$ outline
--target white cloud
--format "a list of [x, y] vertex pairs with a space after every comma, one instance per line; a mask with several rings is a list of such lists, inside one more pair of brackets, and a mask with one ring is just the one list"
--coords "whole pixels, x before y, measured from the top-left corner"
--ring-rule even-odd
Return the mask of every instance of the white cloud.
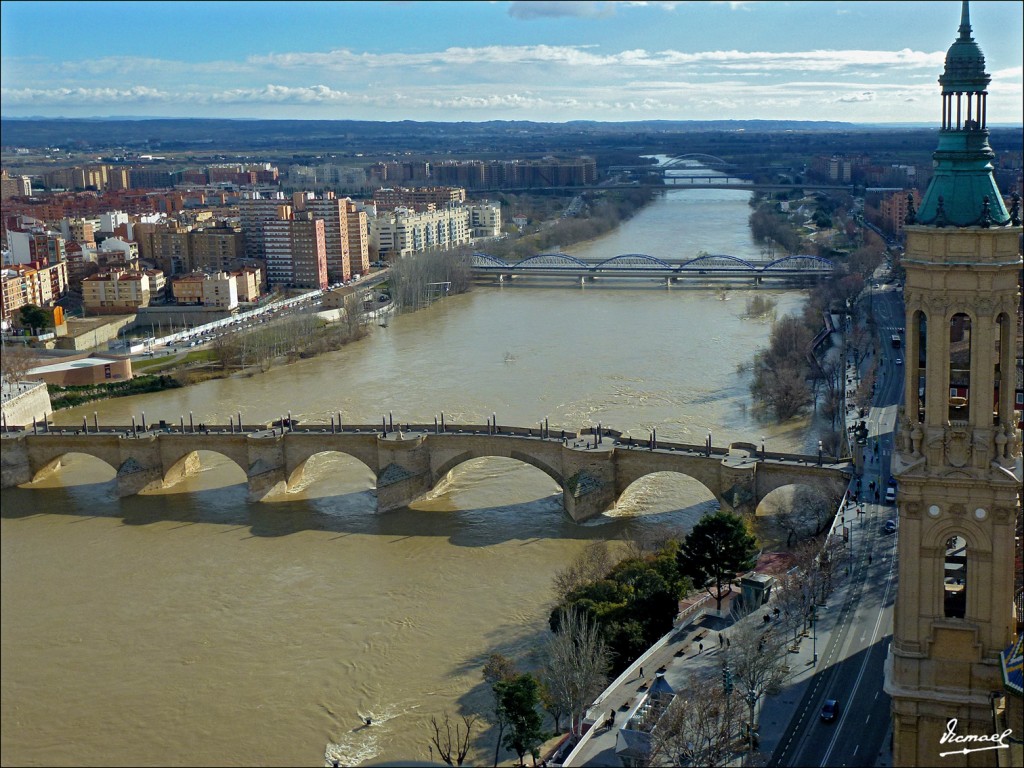
[[581, 18], [603, 18], [614, 15], [616, 3], [597, 0], [528, 0], [511, 2], [507, 12], [511, 17], [522, 20], [530, 20], [540, 18], [574, 17]]
[[876, 94], [872, 92], [868, 91], [855, 94], [839, 97], [834, 100], [838, 103], [857, 103], [874, 101], [876, 98]]

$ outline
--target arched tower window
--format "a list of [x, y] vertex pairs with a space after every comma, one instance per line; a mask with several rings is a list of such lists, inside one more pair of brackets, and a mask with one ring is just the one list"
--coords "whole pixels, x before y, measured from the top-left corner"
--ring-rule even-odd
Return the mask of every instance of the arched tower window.
[[948, 417], [950, 421], [966, 421], [969, 417], [969, 412], [971, 377], [971, 321], [969, 316], [963, 313], [958, 313], [951, 318], [949, 329], [949, 408]]
[[994, 327], [993, 372], [994, 391], [993, 396], [993, 424], [1012, 423], [1014, 406], [1011, 402], [1011, 397], [1016, 395], [1013, 374], [1015, 369], [1014, 360], [1016, 356], [1013, 347], [1013, 329], [1009, 315], [1004, 312], [997, 317]]
[[917, 310], [912, 317], [912, 324], [908, 338], [916, 340], [916, 349], [917, 365], [916, 376], [917, 406], [916, 416], [918, 422], [923, 422], [925, 413], [926, 397], [927, 349], [927, 318], [924, 312]]
[[943, 590], [944, 616], [950, 618], [964, 618], [965, 614], [968, 579], [966, 541], [963, 537], [956, 535], [947, 540], [943, 579]]

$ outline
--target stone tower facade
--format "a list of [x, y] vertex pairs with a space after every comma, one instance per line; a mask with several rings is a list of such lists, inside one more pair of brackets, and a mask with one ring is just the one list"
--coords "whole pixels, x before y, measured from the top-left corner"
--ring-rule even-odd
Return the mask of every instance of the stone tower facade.
[[942, 740], [949, 728], [962, 735], [991, 735], [1003, 685], [999, 655], [1015, 638], [1019, 619], [1014, 615], [1015, 527], [1020, 513], [1021, 448], [1016, 398], [1021, 300], [1019, 281], [1022, 270], [1020, 200], [1016, 195], [1008, 212], [993, 178], [986, 117], [989, 78], [981, 51], [971, 35], [968, 3], [964, 0], [959, 35], [947, 54], [941, 85], [942, 118], [934, 177], [916, 212], [911, 202], [907, 217], [905, 257], [906, 353], [904, 406], [900, 410], [892, 470], [898, 481], [899, 544], [898, 549], [899, 586], [896, 599], [893, 639], [886, 665], [885, 688], [892, 698], [894, 764], [899, 765], [997, 765], [998, 749], [946, 755], [965, 746]]

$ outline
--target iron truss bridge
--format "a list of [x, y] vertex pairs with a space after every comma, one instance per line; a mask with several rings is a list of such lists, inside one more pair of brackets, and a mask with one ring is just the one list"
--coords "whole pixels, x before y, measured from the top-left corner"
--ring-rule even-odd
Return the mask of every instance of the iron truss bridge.
[[645, 254], [623, 254], [597, 262], [582, 260], [566, 253], [537, 254], [512, 263], [487, 253], [475, 252], [472, 261], [472, 271], [476, 278], [492, 278], [498, 281], [520, 277], [539, 277], [576, 278], [582, 281], [597, 279], [626, 278], [663, 279], [667, 284], [683, 279], [741, 281], [760, 283], [766, 280], [789, 282], [812, 282], [836, 272], [836, 265], [830, 260], [810, 255], [792, 255], [768, 261], [752, 261], [731, 255], [705, 254], [683, 261], [668, 261]]

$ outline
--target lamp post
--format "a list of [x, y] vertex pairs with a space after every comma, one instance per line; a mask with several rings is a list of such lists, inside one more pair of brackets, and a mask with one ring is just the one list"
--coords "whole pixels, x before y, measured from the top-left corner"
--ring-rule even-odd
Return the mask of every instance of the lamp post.
[[818, 443], [818, 466], [822, 466], [823, 446], [823, 441], [819, 440]]
[[816, 666], [818, 659], [818, 655], [816, 649], [816, 607], [812, 602], [811, 611], [812, 643], [812, 649], [813, 657], [812, 664]]
[[763, 459], [765, 456], [765, 443], [766, 439], [763, 435], [761, 438], [761, 458]]
[[712, 432], [710, 428], [708, 429], [707, 444], [707, 455], [709, 458], [711, 454], [712, 444]]

